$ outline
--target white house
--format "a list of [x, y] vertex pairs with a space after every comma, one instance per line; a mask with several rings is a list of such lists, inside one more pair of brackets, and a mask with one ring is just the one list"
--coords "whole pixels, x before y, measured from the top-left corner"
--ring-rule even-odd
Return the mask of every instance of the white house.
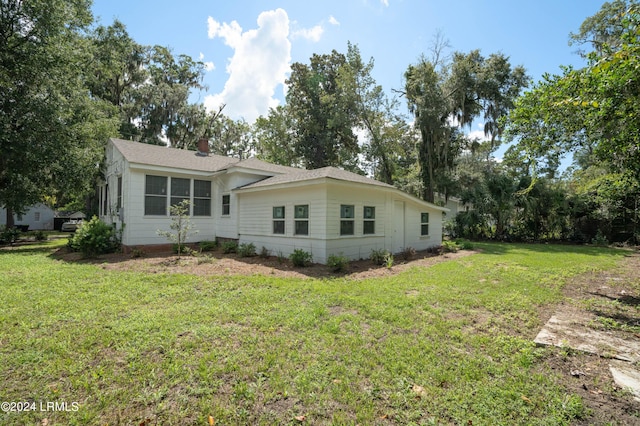
[[209, 154], [207, 140], [201, 141], [198, 152], [151, 145], [111, 138], [107, 146], [104, 179], [99, 186], [101, 220], [123, 229], [122, 242], [127, 246], [166, 244], [167, 240], [157, 234], [157, 230], [168, 230], [170, 225], [169, 206], [186, 199], [191, 201], [191, 221], [199, 232], [191, 237], [192, 242], [217, 239], [234, 239], [241, 243], [254, 243], [259, 250], [262, 246], [287, 256], [295, 249], [303, 249], [311, 253], [315, 262], [324, 263], [331, 254], [342, 254], [352, 259], [368, 258], [372, 249], [385, 249], [395, 253], [409, 246], [419, 250], [442, 244], [442, 216], [447, 209], [423, 201], [405, 193], [390, 185], [356, 174], [332, 167], [310, 170], [275, 165], [252, 158], [244, 160]]
[[[49, 207], [42, 203], [38, 203], [29, 208], [23, 215], [14, 215], [14, 225], [19, 226], [28, 227], [29, 230], [54, 230], [54, 220], [55, 212]], [[6, 209], [0, 207], [0, 225], [6, 225], [6, 217], [7, 219]]]

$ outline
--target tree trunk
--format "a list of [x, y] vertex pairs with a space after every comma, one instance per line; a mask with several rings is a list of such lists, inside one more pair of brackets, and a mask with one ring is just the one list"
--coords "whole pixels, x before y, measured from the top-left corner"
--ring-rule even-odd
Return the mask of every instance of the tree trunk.
[[14, 227], [15, 225], [14, 217], [14, 213], [13, 209], [9, 206], [7, 206], [6, 209], [6, 228], [9, 229]]

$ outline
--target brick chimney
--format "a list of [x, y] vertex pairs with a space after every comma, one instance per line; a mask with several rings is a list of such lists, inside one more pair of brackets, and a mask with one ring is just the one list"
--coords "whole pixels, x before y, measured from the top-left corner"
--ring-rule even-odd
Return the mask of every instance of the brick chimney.
[[206, 138], [202, 138], [198, 140], [198, 145], [197, 150], [198, 148], [198, 154], [204, 156], [208, 156], [209, 154], [209, 140]]

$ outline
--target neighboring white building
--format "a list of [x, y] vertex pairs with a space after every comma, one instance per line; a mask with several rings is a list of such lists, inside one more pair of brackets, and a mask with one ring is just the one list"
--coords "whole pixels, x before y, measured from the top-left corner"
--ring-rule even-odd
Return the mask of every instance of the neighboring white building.
[[[42, 203], [38, 203], [27, 210], [25, 214], [21, 215], [14, 215], [14, 224], [17, 226], [28, 226], [29, 230], [54, 230], [54, 220], [55, 212], [50, 208]], [[0, 210], [0, 225], [6, 225], [6, 209], [2, 208]]]
[[295, 249], [303, 249], [312, 253], [315, 262], [324, 263], [331, 254], [342, 254], [352, 259], [368, 258], [373, 248], [398, 252], [407, 246], [419, 250], [442, 244], [442, 216], [447, 209], [423, 201], [405, 193], [390, 185], [356, 174], [332, 167], [310, 170], [275, 165], [252, 158], [244, 160], [208, 154], [208, 142], [202, 140], [198, 152], [163, 147], [116, 139], [110, 139], [106, 151], [105, 181], [100, 184], [100, 219], [119, 228], [125, 223], [122, 243], [127, 246], [166, 244], [167, 240], [157, 234], [157, 230], [168, 230], [170, 225], [169, 206], [188, 198], [192, 202], [191, 221], [199, 232], [189, 239], [193, 242], [218, 238], [235, 239], [242, 243], [254, 243], [258, 250], [263, 246], [272, 251], [287, 256]]

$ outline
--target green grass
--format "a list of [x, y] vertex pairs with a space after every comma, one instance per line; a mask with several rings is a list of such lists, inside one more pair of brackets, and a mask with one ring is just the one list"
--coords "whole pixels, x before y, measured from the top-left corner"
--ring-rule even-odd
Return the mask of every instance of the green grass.
[[211, 277], [107, 271], [98, 264], [66, 263], [52, 258], [49, 253], [64, 244], [64, 240], [0, 251], [0, 401], [77, 402], [77, 411], [39, 411], [0, 413], [0, 425], [36, 424], [46, 417], [50, 424], [86, 425], [151, 424], [206, 424], [210, 415], [219, 424], [298, 424], [297, 416], [305, 416], [307, 424], [541, 424], [566, 424], [589, 415], [583, 401], [562, 388], [562, 379], [543, 365], [547, 352], [531, 343], [540, 325], [537, 308], [560, 301], [564, 279], [581, 272], [615, 268], [625, 252], [603, 248], [541, 245], [476, 244], [483, 253], [385, 278], [358, 281], [347, 278], [320, 280], [281, 279], [267, 276]]

